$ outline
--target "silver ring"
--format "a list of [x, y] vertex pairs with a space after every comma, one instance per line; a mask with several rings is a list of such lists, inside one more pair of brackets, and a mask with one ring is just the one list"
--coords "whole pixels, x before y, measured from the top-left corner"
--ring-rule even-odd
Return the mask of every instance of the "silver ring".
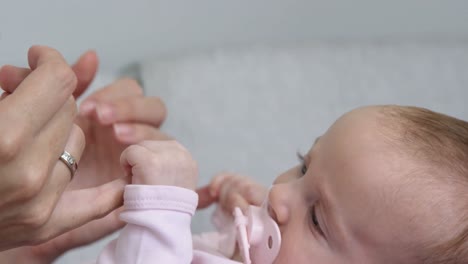
[[76, 172], [78, 168], [78, 165], [75, 159], [71, 154], [66, 151], [64, 151], [60, 157], [59, 160], [61, 160], [69, 169], [71, 173], [71, 177], [73, 178], [73, 177]]

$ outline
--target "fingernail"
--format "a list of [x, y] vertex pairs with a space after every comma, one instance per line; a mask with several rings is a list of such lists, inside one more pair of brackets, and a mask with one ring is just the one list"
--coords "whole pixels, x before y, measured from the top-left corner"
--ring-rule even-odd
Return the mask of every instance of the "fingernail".
[[114, 112], [112, 107], [108, 105], [102, 104], [97, 106], [97, 114], [102, 123], [110, 123], [114, 121]]
[[134, 130], [132, 127], [132, 126], [125, 124], [114, 124], [114, 130], [117, 136], [120, 137], [127, 138], [133, 135], [134, 131]]
[[86, 116], [90, 114], [95, 109], [96, 105], [96, 103], [92, 101], [85, 101], [87, 102], [83, 102], [80, 106], [80, 113], [82, 116]]

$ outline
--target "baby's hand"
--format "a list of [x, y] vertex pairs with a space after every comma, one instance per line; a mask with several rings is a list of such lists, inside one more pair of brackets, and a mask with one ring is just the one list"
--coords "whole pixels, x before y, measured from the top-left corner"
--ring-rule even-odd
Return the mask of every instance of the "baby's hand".
[[121, 153], [120, 162], [128, 176], [132, 176], [132, 184], [161, 185], [168, 185], [181, 187], [194, 190], [196, 186], [198, 175], [197, 163], [193, 159], [189, 152], [181, 145], [175, 141], [144, 141], [130, 146]]
[[197, 193], [199, 194], [199, 209], [205, 208], [213, 203], [217, 202], [219, 206], [227, 212], [232, 213], [235, 207], [238, 207], [245, 212], [249, 205], [255, 205], [260, 206], [264, 200], [268, 192], [267, 188], [257, 183], [250, 178], [230, 173], [220, 173], [212, 179], [209, 185], [197, 189]]

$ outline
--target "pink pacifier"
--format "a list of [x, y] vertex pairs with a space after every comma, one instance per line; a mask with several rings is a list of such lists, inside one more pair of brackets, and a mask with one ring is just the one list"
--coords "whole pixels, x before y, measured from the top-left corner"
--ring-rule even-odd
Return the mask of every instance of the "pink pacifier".
[[256, 264], [272, 264], [279, 252], [281, 244], [281, 236], [279, 228], [276, 222], [271, 218], [266, 209], [266, 206], [261, 207], [253, 206], [249, 206], [246, 217], [239, 208], [235, 208], [234, 212], [236, 231], [237, 229], [237, 242], [242, 256], [244, 260], [244, 264], [251, 264], [252, 262]]

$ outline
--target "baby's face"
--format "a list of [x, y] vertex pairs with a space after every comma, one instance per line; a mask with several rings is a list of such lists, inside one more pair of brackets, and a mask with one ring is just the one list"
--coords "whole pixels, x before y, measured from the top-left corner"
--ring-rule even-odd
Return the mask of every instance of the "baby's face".
[[433, 195], [438, 195], [437, 191], [429, 191], [410, 176], [417, 172], [414, 160], [392, 148], [378, 126], [376, 108], [365, 108], [354, 111], [343, 116], [322, 136], [317, 141], [305, 157], [305, 170], [301, 165], [291, 169], [278, 177], [269, 195], [270, 212], [279, 224], [282, 235], [282, 246], [275, 263], [320, 264], [343, 263], [411, 263], [412, 256], [418, 253], [419, 245], [440, 235], [441, 219], [445, 219], [444, 214], [451, 213], [442, 207], [429, 202]]

